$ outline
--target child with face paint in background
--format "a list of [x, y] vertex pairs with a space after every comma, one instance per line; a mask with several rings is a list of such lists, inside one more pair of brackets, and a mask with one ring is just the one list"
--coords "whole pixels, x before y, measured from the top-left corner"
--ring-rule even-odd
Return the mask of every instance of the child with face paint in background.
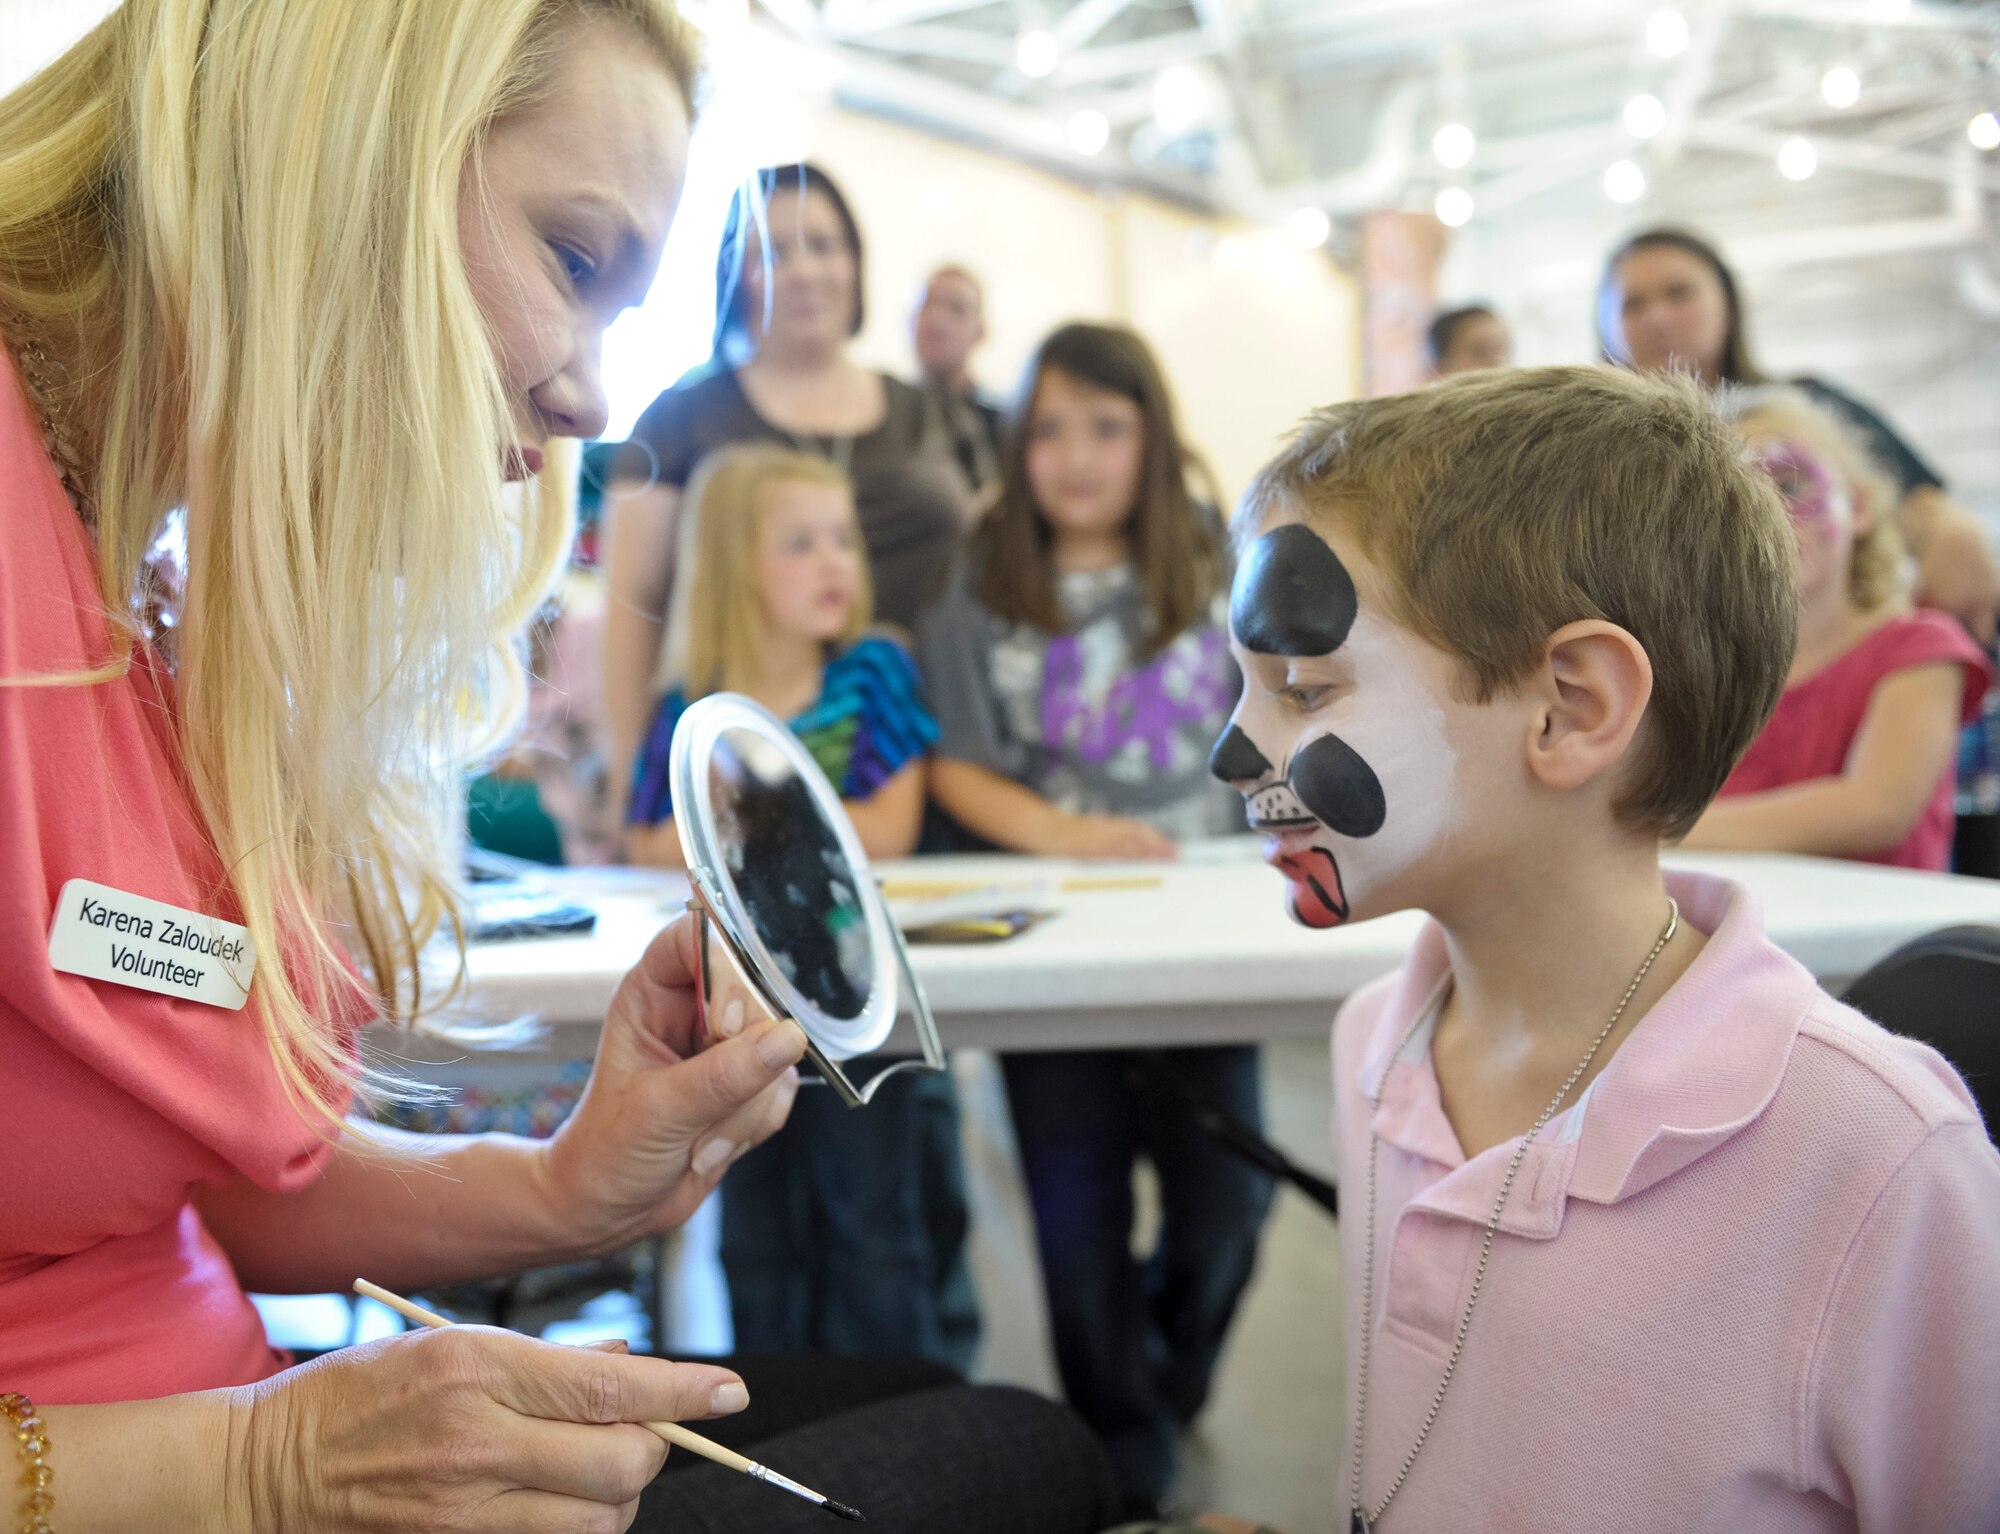
[[1689, 847], [1814, 853], [1938, 871], [1947, 868], [1954, 835], [1953, 764], [1959, 725], [1976, 717], [1994, 668], [1956, 619], [1909, 607], [1901, 544], [1891, 517], [1894, 490], [1843, 426], [1803, 395], [1787, 389], [1756, 390], [1725, 404], [1757, 465], [1772, 477], [1786, 501], [1798, 553], [1799, 644], [1776, 712], [1686, 840]]
[[[1192, 455], [1180, 440], [1167, 387], [1145, 342], [1124, 329], [1073, 324], [1050, 335], [1027, 368], [1008, 427], [997, 502], [973, 533], [967, 559], [920, 635], [920, 653], [941, 729], [932, 782], [937, 803], [968, 830], [1006, 850], [1077, 857], [1173, 857], [1178, 840], [1242, 831], [1242, 805], [1208, 776], [1204, 759], [1241, 689], [1227, 646], [1227, 557], [1221, 521], [1189, 496]], [[1132, 1509], [1149, 1512], [1170, 1488], [1178, 1433], [1202, 1408], [1227, 1328], [1250, 1273], [1271, 1190], [1269, 1179], [1209, 1142], [1180, 1103], [1134, 1085], [1130, 1056], [1117, 1051], [1002, 1057], [1037, 1229], [1057, 1357], [1069, 1402], [1101, 1433]], [[1160, 1052], [1158, 1063], [1186, 1089], [1252, 1125], [1262, 1121], [1257, 1050], [1238, 1047]], [[1162, 1182], [1163, 1219], [1157, 1252], [1143, 1270], [1131, 1257], [1133, 1162], [1146, 1155]]]
[[1661, 871], [1659, 847], [1694, 823], [1776, 704], [1795, 649], [1792, 538], [1776, 493], [1690, 384], [1568, 367], [1486, 375], [1322, 411], [1261, 474], [1244, 502], [1231, 618], [1246, 693], [1213, 764], [1245, 797], [1299, 920], [1320, 928], [1412, 908], [1430, 915], [1401, 971], [1350, 998], [1333, 1027], [1348, 1407], [1339, 1526], [1351, 1530], [1891, 1531], [1924, 1534], [1999, 1529], [2000, 1160], [1962, 1083], [1940, 1056], [1835, 1002], [1765, 937], [1754, 897], [1722, 878]]

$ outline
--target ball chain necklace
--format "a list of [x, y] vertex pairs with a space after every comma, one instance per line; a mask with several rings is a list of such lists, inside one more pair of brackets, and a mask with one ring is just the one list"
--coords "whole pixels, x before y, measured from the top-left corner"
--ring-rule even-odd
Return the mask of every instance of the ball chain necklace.
[[[1484, 1231], [1484, 1239], [1471, 1288], [1443, 1374], [1415, 1440], [1389, 1488], [1372, 1510], [1365, 1513], [1361, 1482], [1370, 1368], [1370, 1340], [1373, 1327], [1373, 1278], [1376, 1212], [1378, 1136], [1372, 1126], [1374, 1111], [1379, 1108], [1382, 1087], [1371, 1102], [1364, 1263], [1357, 1400], [1350, 1480], [1350, 1534], [1370, 1534], [1404, 1484], [1435, 1422], [1458, 1365], [1482, 1286], [1503, 1208], [1527, 1150], [1597, 1055], [1665, 947], [1677, 932], [1680, 912], [1677, 902], [1669, 898], [1669, 920], [1602, 1030], [1515, 1150]], [[1427, 1007], [1407, 1028], [1390, 1059], [1392, 1067], [1431, 1012]]]

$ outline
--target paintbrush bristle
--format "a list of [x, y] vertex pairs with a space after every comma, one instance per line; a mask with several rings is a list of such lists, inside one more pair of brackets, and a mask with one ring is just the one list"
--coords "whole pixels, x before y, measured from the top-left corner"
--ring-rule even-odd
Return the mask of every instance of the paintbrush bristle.
[[845, 1520], [858, 1523], [865, 1522], [864, 1515], [857, 1509], [828, 1498], [823, 1505], [831, 1512]]

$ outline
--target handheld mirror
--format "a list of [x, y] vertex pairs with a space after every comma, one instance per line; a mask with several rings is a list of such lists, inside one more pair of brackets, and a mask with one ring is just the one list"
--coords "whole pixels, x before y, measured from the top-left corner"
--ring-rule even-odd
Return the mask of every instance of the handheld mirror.
[[[711, 928], [746, 984], [773, 1015], [795, 1018], [808, 1038], [808, 1056], [849, 1106], [862, 1106], [898, 1069], [942, 1070], [945, 1062], [932, 1014], [842, 803], [821, 769], [797, 737], [760, 704], [739, 695], [719, 692], [689, 705], [675, 727], [669, 759], [674, 819], [692, 884], [700, 964], [697, 991], [706, 1025]], [[898, 1014], [899, 974], [907, 989], [923, 1056], [896, 1062], [856, 1088], [842, 1064], [883, 1046]]]

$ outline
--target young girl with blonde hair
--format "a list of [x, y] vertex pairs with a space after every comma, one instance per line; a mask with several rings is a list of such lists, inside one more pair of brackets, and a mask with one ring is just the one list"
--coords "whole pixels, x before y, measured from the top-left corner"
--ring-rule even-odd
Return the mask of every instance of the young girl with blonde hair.
[[634, 771], [631, 850], [635, 861], [678, 864], [682, 857], [672, 825], [667, 769], [674, 728], [687, 705], [717, 690], [747, 694], [787, 719], [844, 798], [864, 848], [873, 857], [906, 856], [916, 845], [925, 795], [926, 752], [936, 735], [908, 648], [891, 630], [872, 628], [872, 592], [850, 481], [837, 467], [814, 455], [777, 446], [725, 446], [706, 459], [690, 482], [660, 675], [660, 697]]
[[1777, 709], [1686, 840], [1689, 847], [1811, 853], [1934, 870], [1948, 868], [1954, 832], [1952, 795], [1958, 727], [1976, 715], [1994, 675], [1991, 663], [1953, 617], [1910, 606], [1902, 543], [1893, 524], [1893, 485], [1843, 426], [1795, 389], [1765, 389], [1746, 393], [1729, 405], [1739, 432], [1784, 496], [1797, 549], [1799, 643]]
[[[417, 954], [453, 915], [450, 826], [463, 759], [511, 721], [516, 633], [553, 578], [571, 538], [555, 438], [596, 436], [606, 417], [596, 361], [603, 328], [651, 282], [687, 156], [695, 40], [667, 0], [131, 0], [0, 104], [0, 982], [0, 1055], [15, 1173], [0, 1182], [0, 1410], [11, 1422], [0, 1510], [33, 1532], [343, 1530], [484, 1534], [756, 1519], [769, 1489], [654, 1478], [665, 1450], [639, 1423], [738, 1411], [747, 1392], [731, 1370], [563, 1348], [476, 1327], [390, 1338], [295, 1369], [270, 1347], [246, 1292], [344, 1290], [358, 1273], [405, 1290], [608, 1252], [680, 1223], [713, 1189], [731, 1149], [767, 1136], [786, 1116], [804, 1036], [779, 1021], [697, 1053], [685, 924], [650, 945], [611, 1003], [585, 1099], [553, 1140], [453, 1136], [414, 1144], [348, 1123], [360, 1025], [427, 1012]], [[185, 540], [185, 581], [163, 601], [148, 572], [163, 527]], [[980, 1397], [970, 1410], [1043, 1435], [1053, 1424], [1016, 1401]], [[955, 1407], [911, 1396], [923, 1424]]]

